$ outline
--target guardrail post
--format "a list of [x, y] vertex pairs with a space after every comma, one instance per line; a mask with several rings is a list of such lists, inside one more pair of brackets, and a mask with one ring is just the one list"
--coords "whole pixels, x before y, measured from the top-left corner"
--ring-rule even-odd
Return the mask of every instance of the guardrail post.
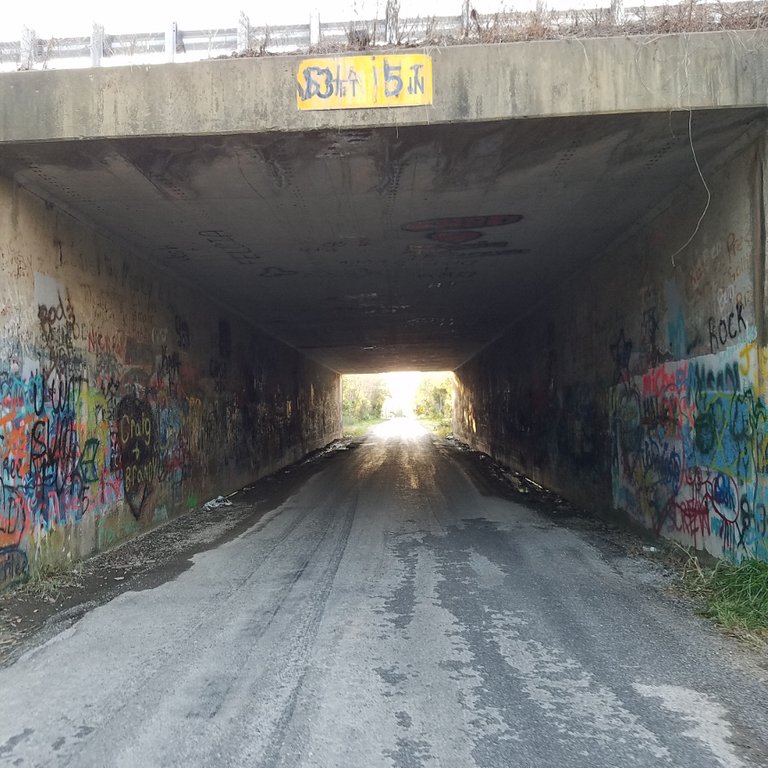
[[399, 0], [387, 0], [386, 8], [385, 31], [385, 38], [388, 45], [397, 44], [399, 36]]
[[101, 65], [101, 61], [104, 51], [104, 26], [94, 23], [92, 28], [92, 32], [90, 44], [91, 64], [92, 67], [98, 67]]
[[20, 50], [18, 69], [24, 71], [33, 69], [34, 64], [36, 60], [36, 48], [37, 44], [35, 31], [24, 26], [21, 33]]
[[619, 26], [623, 25], [625, 18], [623, 0], [611, 0], [610, 9], [611, 18], [612, 22], [615, 26]]
[[166, 31], [165, 36], [165, 42], [166, 62], [173, 62], [176, 54], [178, 38], [178, 26], [176, 22], [172, 22], [170, 26]]
[[461, 18], [462, 36], [465, 38], [469, 36], [470, 32], [471, 5], [469, 0], [463, 0], [462, 7]]
[[251, 48], [251, 30], [249, 17], [241, 10], [239, 18], [237, 30], [237, 52], [242, 53]]
[[320, 17], [318, 9], [314, 9], [310, 14], [310, 46], [315, 47], [319, 45], [320, 41]]

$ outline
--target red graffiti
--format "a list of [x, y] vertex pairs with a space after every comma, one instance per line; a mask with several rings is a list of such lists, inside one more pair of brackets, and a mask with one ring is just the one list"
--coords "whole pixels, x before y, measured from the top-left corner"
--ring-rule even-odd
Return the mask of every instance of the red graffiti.
[[690, 499], [679, 503], [675, 504], [677, 519], [675, 527], [677, 531], [680, 531], [691, 537], [695, 546], [699, 535], [709, 536], [711, 534], [710, 525], [710, 515], [708, 505], [704, 499]]

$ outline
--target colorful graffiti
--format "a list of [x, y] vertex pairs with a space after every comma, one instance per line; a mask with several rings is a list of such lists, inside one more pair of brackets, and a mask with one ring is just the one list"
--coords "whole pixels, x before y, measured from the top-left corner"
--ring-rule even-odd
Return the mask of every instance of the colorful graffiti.
[[28, 537], [40, 541], [50, 530], [79, 522], [100, 499], [112, 500], [115, 494], [108, 491], [120, 482], [105, 468], [104, 447], [109, 445], [110, 426], [107, 417], [107, 400], [98, 387], [90, 388], [82, 371], [80, 360], [74, 355], [68, 360], [59, 357], [55, 365], [47, 357], [45, 365], [23, 376], [5, 371], [0, 376], [0, 457], [2, 469], [2, 508], [0, 512], [0, 549], [3, 553], [3, 563], [0, 567], [0, 583], [23, 573], [27, 558], [24, 546]]
[[639, 376], [627, 376], [612, 390], [611, 411], [614, 503], [654, 530], [735, 561], [748, 556], [768, 558], [768, 407], [759, 386], [766, 372], [768, 353], [753, 343], [685, 361], [663, 364]]
[[[213, 478], [246, 481], [281, 459], [289, 449], [334, 433], [334, 420], [324, 421], [335, 409], [335, 375], [310, 379], [314, 372], [304, 371], [320, 395], [301, 409], [295, 360], [269, 340], [252, 338], [250, 355], [269, 363], [269, 376], [262, 370], [258, 377], [229, 363], [238, 337], [228, 320], [218, 318], [210, 327], [211, 344], [193, 350], [191, 324], [183, 316], [167, 311], [168, 325], [136, 322], [131, 332], [109, 328], [89, 331], [77, 312], [78, 303], [60, 281], [35, 273], [35, 293], [38, 305], [30, 340], [20, 355], [8, 355], [0, 365], [0, 586], [24, 576], [38, 558], [63, 557], [80, 530], [92, 530], [96, 542], [84, 548], [109, 545], [199, 498]], [[312, 424], [306, 414], [310, 407], [321, 412], [324, 419]]]

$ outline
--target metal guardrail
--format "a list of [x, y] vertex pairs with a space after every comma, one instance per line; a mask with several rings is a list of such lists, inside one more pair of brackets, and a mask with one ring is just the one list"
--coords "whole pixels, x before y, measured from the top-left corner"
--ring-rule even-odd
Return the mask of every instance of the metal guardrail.
[[509, 12], [480, 16], [473, 11], [468, 0], [463, 0], [460, 15], [399, 19], [397, 0], [388, 0], [385, 17], [361, 21], [321, 23], [318, 14], [311, 15], [308, 24], [252, 27], [247, 16], [241, 13], [237, 27], [207, 30], [179, 30], [174, 22], [163, 32], [143, 32], [127, 34], [106, 34], [103, 26], [94, 25], [91, 36], [42, 39], [25, 27], [20, 41], [0, 42], [0, 70], [20, 70], [196, 60], [222, 56], [284, 53], [303, 50], [321, 52], [348, 49], [361, 49], [384, 45], [414, 45], [423, 43], [486, 37], [493, 41], [494, 26], [503, 24], [508, 31], [516, 26], [522, 29], [535, 23], [537, 16], [549, 30], [567, 32], [585, 21], [620, 31], [629, 25], [641, 23], [657, 14], [678, 11], [677, 21], [685, 22], [685, 12], [695, 8], [696, 20], [711, 19], [714, 24], [725, 7], [751, 9], [767, 18], [768, 0], [728, 0], [705, 3], [689, 0], [679, 6], [661, 5], [623, 8], [623, 0], [597, 0], [595, 9], [549, 12], [542, 3], [536, 12]]
[[242, 15], [238, 27], [210, 30], [179, 30], [174, 23], [166, 32], [143, 32], [128, 34], [107, 34], [101, 26], [95, 25], [91, 36], [43, 39], [36, 36], [33, 30], [25, 30], [21, 41], [0, 42], [0, 66], [12, 64], [18, 69], [56, 68], [65, 60], [79, 60], [79, 65], [99, 66], [114, 58], [142, 56], [142, 61], [168, 61], [255, 52], [264, 54], [323, 48], [364, 47], [387, 44], [412, 44], [433, 34], [461, 36], [461, 16], [430, 17], [399, 20], [394, 25], [392, 17], [349, 22], [313, 23], [277, 26], [250, 26], [248, 18]]

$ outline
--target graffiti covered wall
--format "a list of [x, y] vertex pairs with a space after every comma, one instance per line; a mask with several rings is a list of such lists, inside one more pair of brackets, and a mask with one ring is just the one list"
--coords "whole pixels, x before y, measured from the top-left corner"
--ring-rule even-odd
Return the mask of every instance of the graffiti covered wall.
[[194, 508], [211, 496], [226, 493], [329, 442], [341, 433], [339, 376], [311, 362], [283, 344], [264, 336], [113, 242], [108, 241], [51, 204], [38, 199], [5, 180], [0, 180], [0, 466], [0, 586], [45, 563], [67, 562], [110, 545], [185, 508]]
[[692, 183], [585, 268], [565, 273], [535, 316], [526, 318], [458, 370], [454, 429], [467, 441], [593, 511], [617, 510], [658, 533], [734, 561], [750, 556], [768, 559], [768, 523], [765, 510], [768, 491], [768, 448], [765, 317], [765, 206], [763, 142], [757, 139], [749, 148], [706, 171], [712, 199], [698, 228], [703, 203], [701, 189]]
[[759, 385], [766, 365], [766, 353], [754, 342], [687, 361], [668, 363], [619, 384], [612, 392], [611, 413], [613, 457], [613, 496], [616, 504], [654, 531], [736, 561], [747, 555], [768, 559], [768, 517], [765, 512], [768, 481], [768, 409]]

